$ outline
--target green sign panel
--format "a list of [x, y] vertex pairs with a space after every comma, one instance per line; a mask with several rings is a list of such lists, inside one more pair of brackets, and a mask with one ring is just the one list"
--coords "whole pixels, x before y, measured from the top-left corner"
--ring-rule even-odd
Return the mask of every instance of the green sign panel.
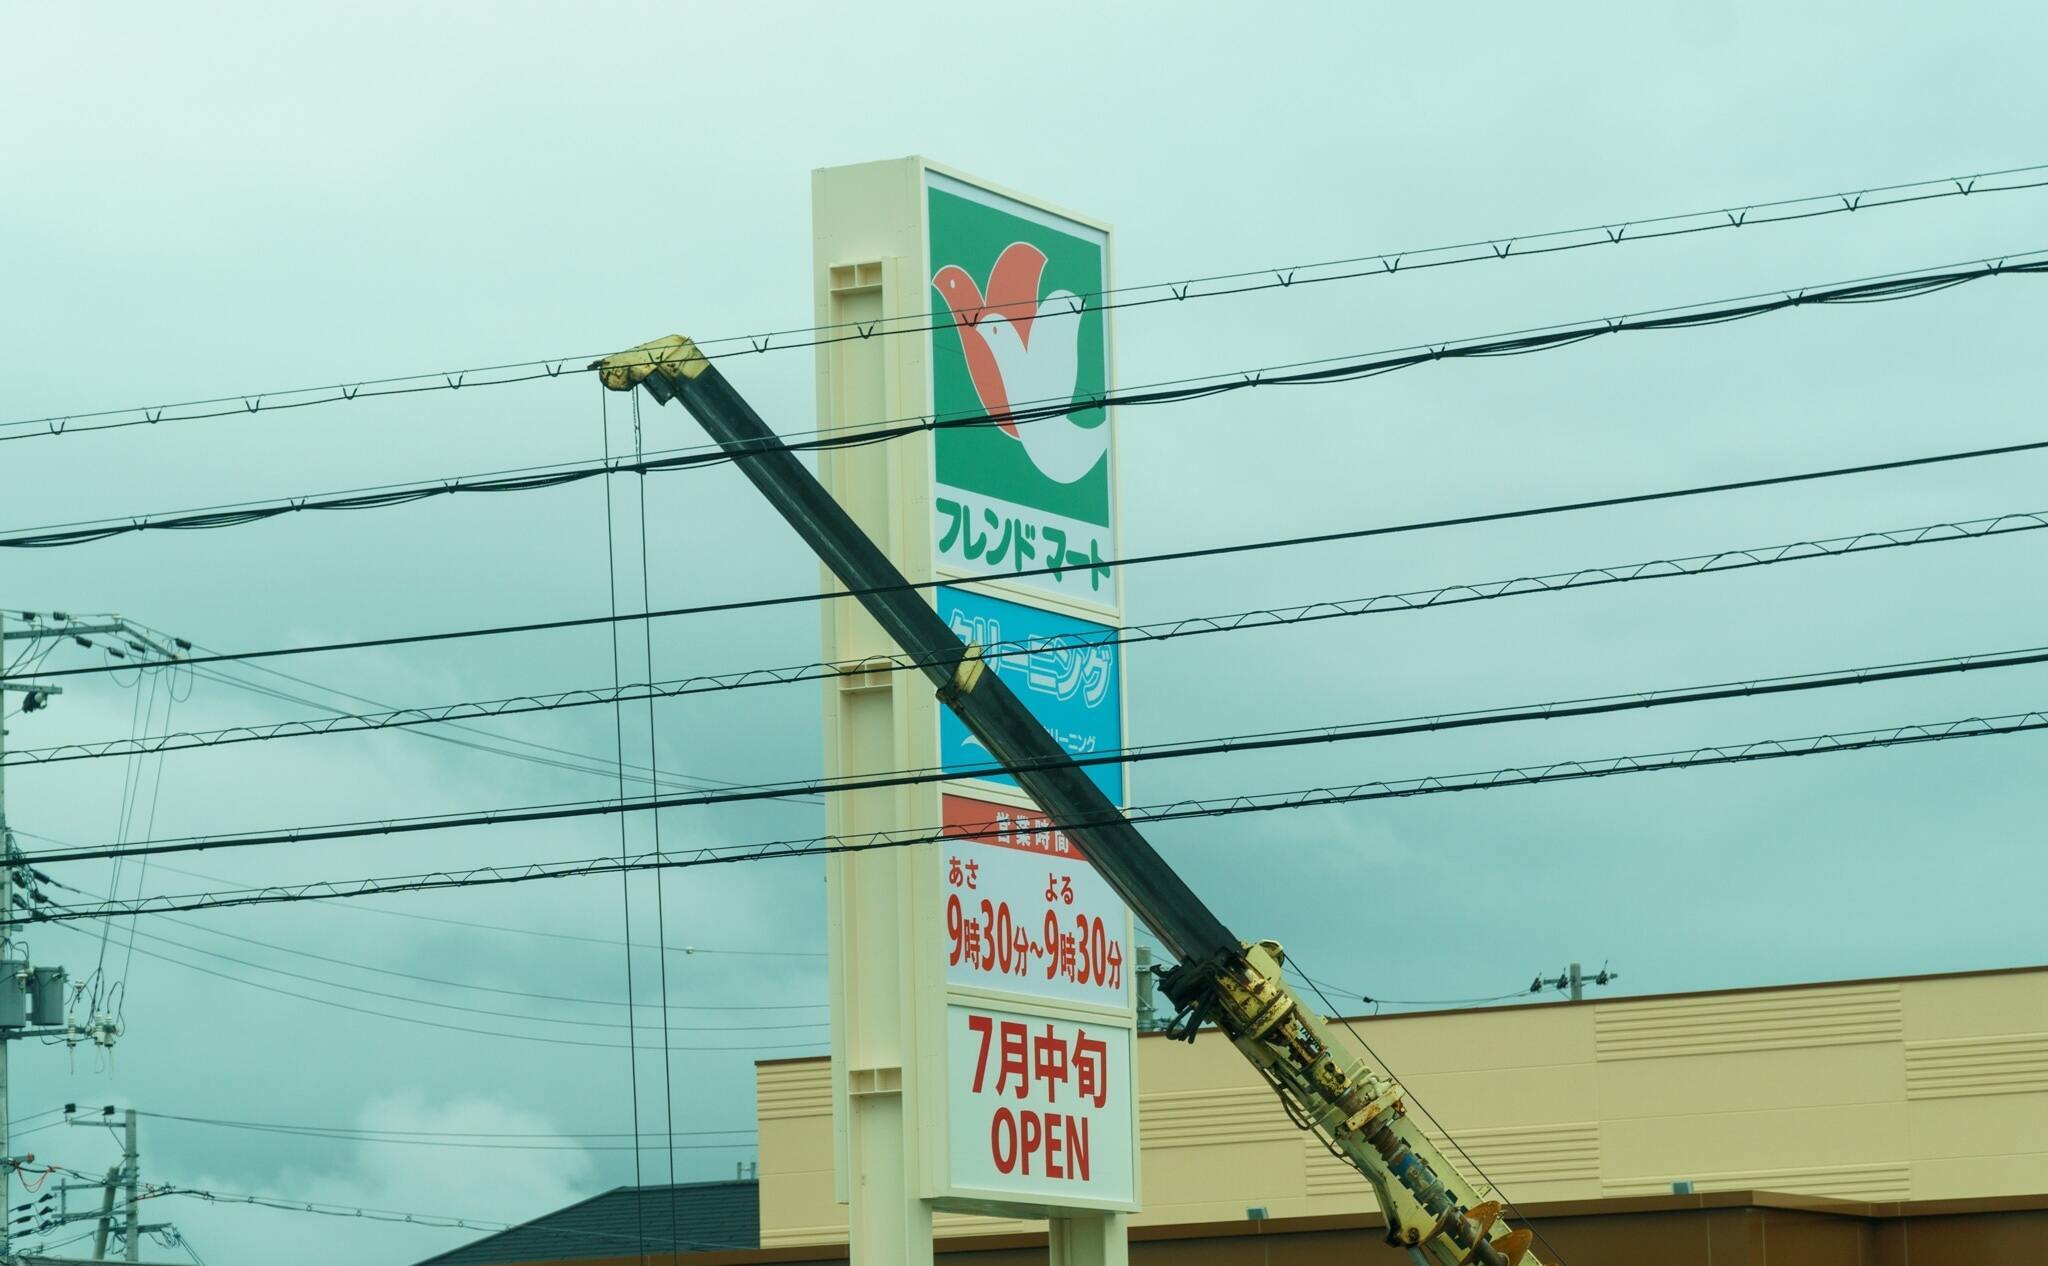
[[[934, 411], [940, 421], [1009, 414], [1103, 398], [1108, 390], [1108, 335], [1099, 295], [1106, 285], [1106, 234], [932, 171], [926, 183], [933, 324], [931, 355]], [[938, 429], [935, 440], [937, 562], [942, 566], [993, 578], [1051, 566], [1068, 570], [1021, 579], [1041, 590], [1108, 605], [1115, 602], [1110, 570], [1101, 564], [1113, 551], [1110, 428], [1107, 410], [1096, 406], [1067, 415]]]

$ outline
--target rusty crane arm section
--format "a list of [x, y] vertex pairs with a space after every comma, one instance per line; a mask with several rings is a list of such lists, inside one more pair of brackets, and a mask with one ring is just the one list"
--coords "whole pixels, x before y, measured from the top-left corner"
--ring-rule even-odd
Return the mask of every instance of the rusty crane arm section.
[[1501, 1224], [1502, 1203], [1461, 1176], [1406, 1113], [1400, 1086], [1371, 1067], [1327, 1021], [1304, 1004], [1282, 977], [1283, 952], [1275, 942], [1244, 943], [1233, 935], [993, 672], [985, 671], [978, 648], [962, 644], [930, 605], [690, 340], [672, 335], [596, 362], [604, 386], [621, 392], [643, 387], [660, 403], [678, 400], [850, 592], [931, 680], [940, 698], [1047, 814], [1078, 840], [1103, 877], [1156, 934], [1178, 963], [1162, 977], [1162, 989], [1180, 1010], [1174, 1030], [1189, 1039], [1206, 1023], [1228, 1036], [1278, 1093], [1299, 1125], [1315, 1131], [1370, 1182], [1389, 1224], [1389, 1240], [1437, 1266], [1541, 1266], [1529, 1251], [1531, 1232]]

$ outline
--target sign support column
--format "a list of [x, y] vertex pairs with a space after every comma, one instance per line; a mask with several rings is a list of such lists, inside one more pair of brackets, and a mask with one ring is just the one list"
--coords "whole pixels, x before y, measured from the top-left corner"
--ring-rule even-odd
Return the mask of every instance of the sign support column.
[[[917, 975], [923, 953], [915, 911], [922, 847], [835, 855], [826, 860], [836, 1192], [848, 1208], [852, 1266], [931, 1266], [933, 1210], [924, 1199], [926, 1124], [919, 1099], [920, 1047], [933, 1041], [923, 1030]], [[844, 329], [880, 320], [922, 291], [913, 271], [920, 251], [914, 182], [899, 162], [814, 172], [815, 311], [820, 325]], [[828, 678], [825, 685], [826, 777], [851, 778], [934, 763], [919, 734], [936, 727], [936, 701], [911, 676], [880, 670]], [[929, 522], [903, 504], [902, 488], [918, 488], [924, 463], [915, 442], [821, 450], [817, 468], [821, 482], [908, 578], [930, 575]], [[914, 337], [827, 341], [817, 351], [820, 426], [836, 429], [870, 427], [924, 407], [922, 342]], [[828, 796], [825, 825], [830, 834], [855, 836], [936, 822], [937, 796], [931, 787], [910, 786]], [[835, 601], [823, 604], [823, 658], [832, 663], [892, 656], [898, 649], [856, 602]], [[827, 589], [841, 588], [828, 569], [820, 568]]]
[[1050, 1266], [1128, 1266], [1127, 1216], [1119, 1211], [1052, 1218], [1049, 1225]]

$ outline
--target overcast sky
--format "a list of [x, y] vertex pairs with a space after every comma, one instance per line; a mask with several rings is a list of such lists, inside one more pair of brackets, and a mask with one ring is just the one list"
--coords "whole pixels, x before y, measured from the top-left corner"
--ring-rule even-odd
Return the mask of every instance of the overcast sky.
[[[810, 323], [809, 171], [916, 152], [1109, 220], [1123, 283], [1494, 238], [2042, 162], [2041, 7], [1858, 4], [1493, 9], [1465, 20], [1416, 7], [1038, 6], [265, 5], [13, 7], [0, 30], [0, 420], [615, 349], [678, 329], [701, 336]], [[2017, 738], [1175, 825], [1152, 836], [1237, 932], [1283, 939], [1318, 976], [1399, 1000], [1493, 996], [1576, 959], [1623, 973], [1610, 995], [2010, 966], [2041, 961], [2040, 738]], [[73, 1100], [192, 1117], [335, 1127], [525, 1133], [551, 1151], [401, 1147], [147, 1120], [145, 1177], [223, 1191], [514, 1221], [632, 1178], [631, 1151], [548, 1136], [630, 1131], [618, 878], [463, 893], [195, 914], [126, 927], [39, 929], [33, 958], [126, 981], [125, 1034], [111, 1059], [24, 1043], [12, 1055], [17, 1120]], [[1708, 330], [1624, 336], [1533, 357], [1439, 364], [1369, 381], [1128, 412], [1120, 422], [1125, 548], [1139, 552], [1418, 519], [2039, 438], [2041, 280], [2010, 277], [1893, 305], [1802, 310]], [[2043, 642], [2038, 539], [2020, 537], [1130, 649], [1130, 738], [1142, 743], [2027, 647]], [[251, 648], [603, 612], [605, 492], [581, 485], [109, 542], [0, 558], [0, 607], [123, 614], [214, 648]], [[1126, 313], [1115, 328], [1122, 383], [1415, 344], [2048, 248], [2037, 192]], [[539, 384], [0, 444], [0, 529], [593, 458], [600, 393], [576, 376]], [[1129, 573], [1133, 623], [2045, 509], [2039, 455]], [[1132, 801], [1430, 774], [2018, 711], [2048, 703], [2040, 668], [1908, 684], [1136, 768]], [[822, 1051], [824, 984], [821, 865], [782, 861], [673, 875], [663, 908], [673, 998], [797, 1010], [673, 1012], [675, 1129], [750, 1129], [753, 1058]], [[142, 767], [131, 839], [604, 796], [612, 780], [410, 734], [305, 739], [184, 754]], [[647, 479], [652, 602], [669, 605], [807, 590], [817, 565], [729, 468]], [[321, 687], [420, 705], [609, 683], [609, 638], [586, 631], [277, 661], [312, 687], [233, 666], [232, 677], [337, 704]], [[161, 892], [616, 851], [619, 825], [603, 819], [171, 859], [121, 883]], [[663, 773], [748, 782], [818, 771], [817, 691], [799, 686], [661, 704], [657, 725]], [[152, 1205], [218, 1266], [274, 1261], [411, 1263], [469, 1235], [170, 1199]], [[7, 817], [33, 847], [116, 839], [129, 769], [106, 760], [8, 771]], [[816, 613], [799, 607], [659, 624], [653, 658], [662, 676], [814, 659]], [[167, 684], [96, 677], [9, 726], [11, 748], [128, 735], [143, 707], [163, 725]], [[799, 802], [673, 813], [664, 842], [741, 842], [819, 830], [821, 808]], [[745, 360], [730, 376], [785, 431], [813, 426], [810, 355]], [[171, 716], [179, 730], [306, 715], [310, 709], [202, 678]], [[608, 755], [614, 719], [595, 708], [487, 726], [503, 738]], [[116, 1157], [108, 1138], [59, 1125], [16, 1146], [91, 1172]], [[727, 1177], [753, 1150], [692, 1134], [678, 1177]], [[650, 446], [701, 439], [675, 409], [647, 414]], [[599, 1003], [578, 1005], [376, 974], [346, 964]], [[642, 1128], [665, 1118], [660, 1068], [642, 1061]], [[655, 935], [651, 880], [638, 882], [634, 937]], [[637, 536], [633, 483], [617, 482], [620, 526]], [[624, 741], [645, 761], [645, 714], [627, 710]], [[656, 997], [656, 954], [635, 960], [639, 995]], [[105, 891], [98, 862], [59, 877]]]

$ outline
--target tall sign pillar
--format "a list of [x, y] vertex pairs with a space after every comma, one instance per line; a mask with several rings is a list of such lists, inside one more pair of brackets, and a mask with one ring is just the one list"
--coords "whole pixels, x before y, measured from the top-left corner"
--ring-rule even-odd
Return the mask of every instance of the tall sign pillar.
[[[1055, 1266], [1123, 1266], [1126, 1214], [1139, 1207], [1132, 916], [1070, 839], [1004, 776], [916, 674], [875, 669], [831, 678], [824, 703], [828, 778], [936, 767], [950, 781], [829, 796], [826, 825], [833, 834], [944, 830], [944, 842], [834, 856], [827, 861], [836, 1188], [848, 1208], [853, 1266], [930, 1264], [935, 1210], [1049, 1219]], [[913, 418], [968, 418], [1105, 396], [1111, 387], [1108, 227], [912, 157], [815, 172], [813, 186], [819, 425], [850, 432]], [[1114, 439], [1107, 409], [1036, 421], [946, 428], [882, 443], [820, 450], [819, 478], [909, 579], [930, 582], [937, 611], [1077, 757], [1123, 746], [1124, 700], [1120, 648], [1102, 643], [1122, 623], [1121, 578], [1101, 563], [1115, 555]], [[855, 664], [898, 652], [856, 602], [824, 606], [824, 657]], [[1122, 767], [1091, 767], [1110, 798], [1124, 802]]]

